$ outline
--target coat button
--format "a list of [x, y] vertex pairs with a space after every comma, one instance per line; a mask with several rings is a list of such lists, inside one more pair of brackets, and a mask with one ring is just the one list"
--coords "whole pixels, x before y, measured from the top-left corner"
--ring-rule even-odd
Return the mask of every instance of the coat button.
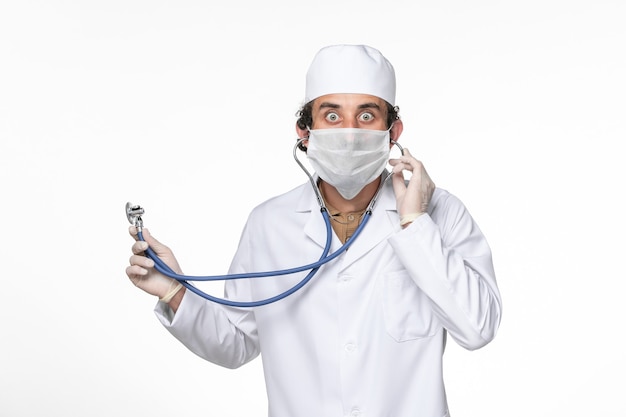
[[345, 350], [350, 353], [356, 351], [357, 347], [357, 345], [353, 343], [349, 343], [345, 345]]

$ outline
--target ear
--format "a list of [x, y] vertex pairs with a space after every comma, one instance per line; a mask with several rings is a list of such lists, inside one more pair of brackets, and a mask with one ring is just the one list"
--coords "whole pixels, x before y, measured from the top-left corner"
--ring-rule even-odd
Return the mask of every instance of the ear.
[[394, 123], [390, 131], [390, 139], [397, 142], [399, 141], [399, 138], [403, 130], [403, 125], [402, 121], [399, 119], [394, 122]]
[[[297, 121], [296, 124], [296, 132], [298, 136], [296, 137], [301, 138], [307, 137], [308, 139], [309, 133], [308, 129], [303, 129], [299, 127]], [[306, 140], [302, 142], [302, 145], [305, 147], [309, 146], [308, 145], [308, 140]]]

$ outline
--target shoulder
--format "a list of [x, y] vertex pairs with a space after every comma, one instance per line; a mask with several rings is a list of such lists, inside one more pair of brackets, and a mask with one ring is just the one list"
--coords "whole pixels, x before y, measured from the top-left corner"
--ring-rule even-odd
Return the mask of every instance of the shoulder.
[[452, 226], [468, 214], [465, 206], [459, 198], [450, 192], [444, 189], [436, 188], [429, 205], [429, 213], [435, 222], [436, 223], [441, 225], [445, 224]]
[[306, 198], [306, 193], [310, 192], [310, 185], [305, 183], [298, 186], [284, 193], [271, 198], [257, 205], [251, 212], [250, 217], [252, 218], [261, 216], [283, 214], [287, 211], [292, 212], [296, 210], [296, 208], [303, 198]]
[[464, 208], [464, 206], [460, 199], [450, 192], [448, 190], [437, 187], [434, 192], [430, 204], [430, 208], [433, 210], [437, 209], [440, 210], [452, 210], [457, 209]]
[[465, 234], [471, 234], [479, 229], [465, 205], [457, 196], [444, 189], [437, 188], [434, 193], [429, 208], [429, 214], [433, 221], [440, 229], [444, 238], [448, 235], [460, 233]]

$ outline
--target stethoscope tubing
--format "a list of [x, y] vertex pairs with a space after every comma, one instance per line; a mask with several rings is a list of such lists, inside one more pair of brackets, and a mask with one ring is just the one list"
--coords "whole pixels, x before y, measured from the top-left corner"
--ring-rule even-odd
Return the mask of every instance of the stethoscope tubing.
[[[360, 224], [350, 239], [334, 252], [328, 256], [332, 241], [332, 230], [328, 213], [325, 209], [321, 211], [325, 222], [327, 235], [324, 249], [318, 261], [310, 264], [292, 268], [272, 271], [248, 273], [207, 276], [194, 276], [177, 274], [159, 258], [157, 254], [149, 247], [145, 251], [146, 256], [153, 260], [157, 271], [181, 283], [185, 288], [206, 299], [226, 306], [246, 308], [263, 306], [281, 300], [294, 293], [306, 285], [323, 265], [331, 261], [347, 250], [366, 225], [371, 215], [371, 211], [366, 211]], [[301, 272], [309, 270], [309, 272], [300, 282], [283, 292], [267, 299], [247, 302], [231, 300], [210, 295], [189, 283], [189, 281], [214, 281], [286, 275]], [[138, 231], [138, 239], [144, 241], [142, 232]]]
[[[320, 192], [312, 176], [299, 160], [296, 154], [297, 147], [306, 138], [300, 138], [292, 150], [295, 160], [307, 175], [315, 192], [326, 227], [326, 240], [324, 248], [318, 261], [297, 267], [271, 271], [221, 275], [201, 276], [182, 275], [175, 272], [159, 258], [157, 254], [149, 247], [144, 251], [145, 255], [154, 261], [156, 270], [162, 274], [176, 280], [189, 290], [210, 301], [227, 306], [245, 308], [267, 305], [283, 299], [299, 290], [307, 284], [318, 271], [320, 267], [336, 258], [347, 250], [349, 246], [353, 243], [364, 228], [371, 216], [373, 208], [384, 183], [390, 178], [391, 174], [384, 178], [364, 214], [362, 220], [352, 236], [338, 249], [329, 256], [332, 240], [332, 229], [329, 215]], [[263, 300], [251, 301], [237, 301], [213, 296], [192, 285], [188, 281], [214, 281], [257, 278], [263, 277], [287, 275], [306, 271], [310, 272], [298, 283], [284, 292]], [[141, 225], [138, 229], [138, 239], [144, 241]], [[403, 154], [403, 148], [396, 142], [392, 141], [394, 145], [398, 146]], [[144, 225], [139, 216], [139, 224]], [[129, 216], [128, 208], [127, 204], [127, 216]]]

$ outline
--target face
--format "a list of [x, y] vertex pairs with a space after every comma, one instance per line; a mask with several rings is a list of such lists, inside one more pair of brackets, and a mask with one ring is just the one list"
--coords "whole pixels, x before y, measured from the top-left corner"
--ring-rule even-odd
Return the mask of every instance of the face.
[[[328, 94], [314, 100], [312, 111], [312, 129], [347, 128], [356, 128], [378, 130], [387, 130], [387, 105], [384, 100], [375, 96], [363, 94]], [[397, 141], [402, 131], [402, 120], [396, 120], [391, 129], [390, 135], [391, 139]], [[296, 129], [299, 137], [308, 137], [308, 130], [299, 128], [296, 123]], [[305, 140], [304, 146], [308, 146]]]

